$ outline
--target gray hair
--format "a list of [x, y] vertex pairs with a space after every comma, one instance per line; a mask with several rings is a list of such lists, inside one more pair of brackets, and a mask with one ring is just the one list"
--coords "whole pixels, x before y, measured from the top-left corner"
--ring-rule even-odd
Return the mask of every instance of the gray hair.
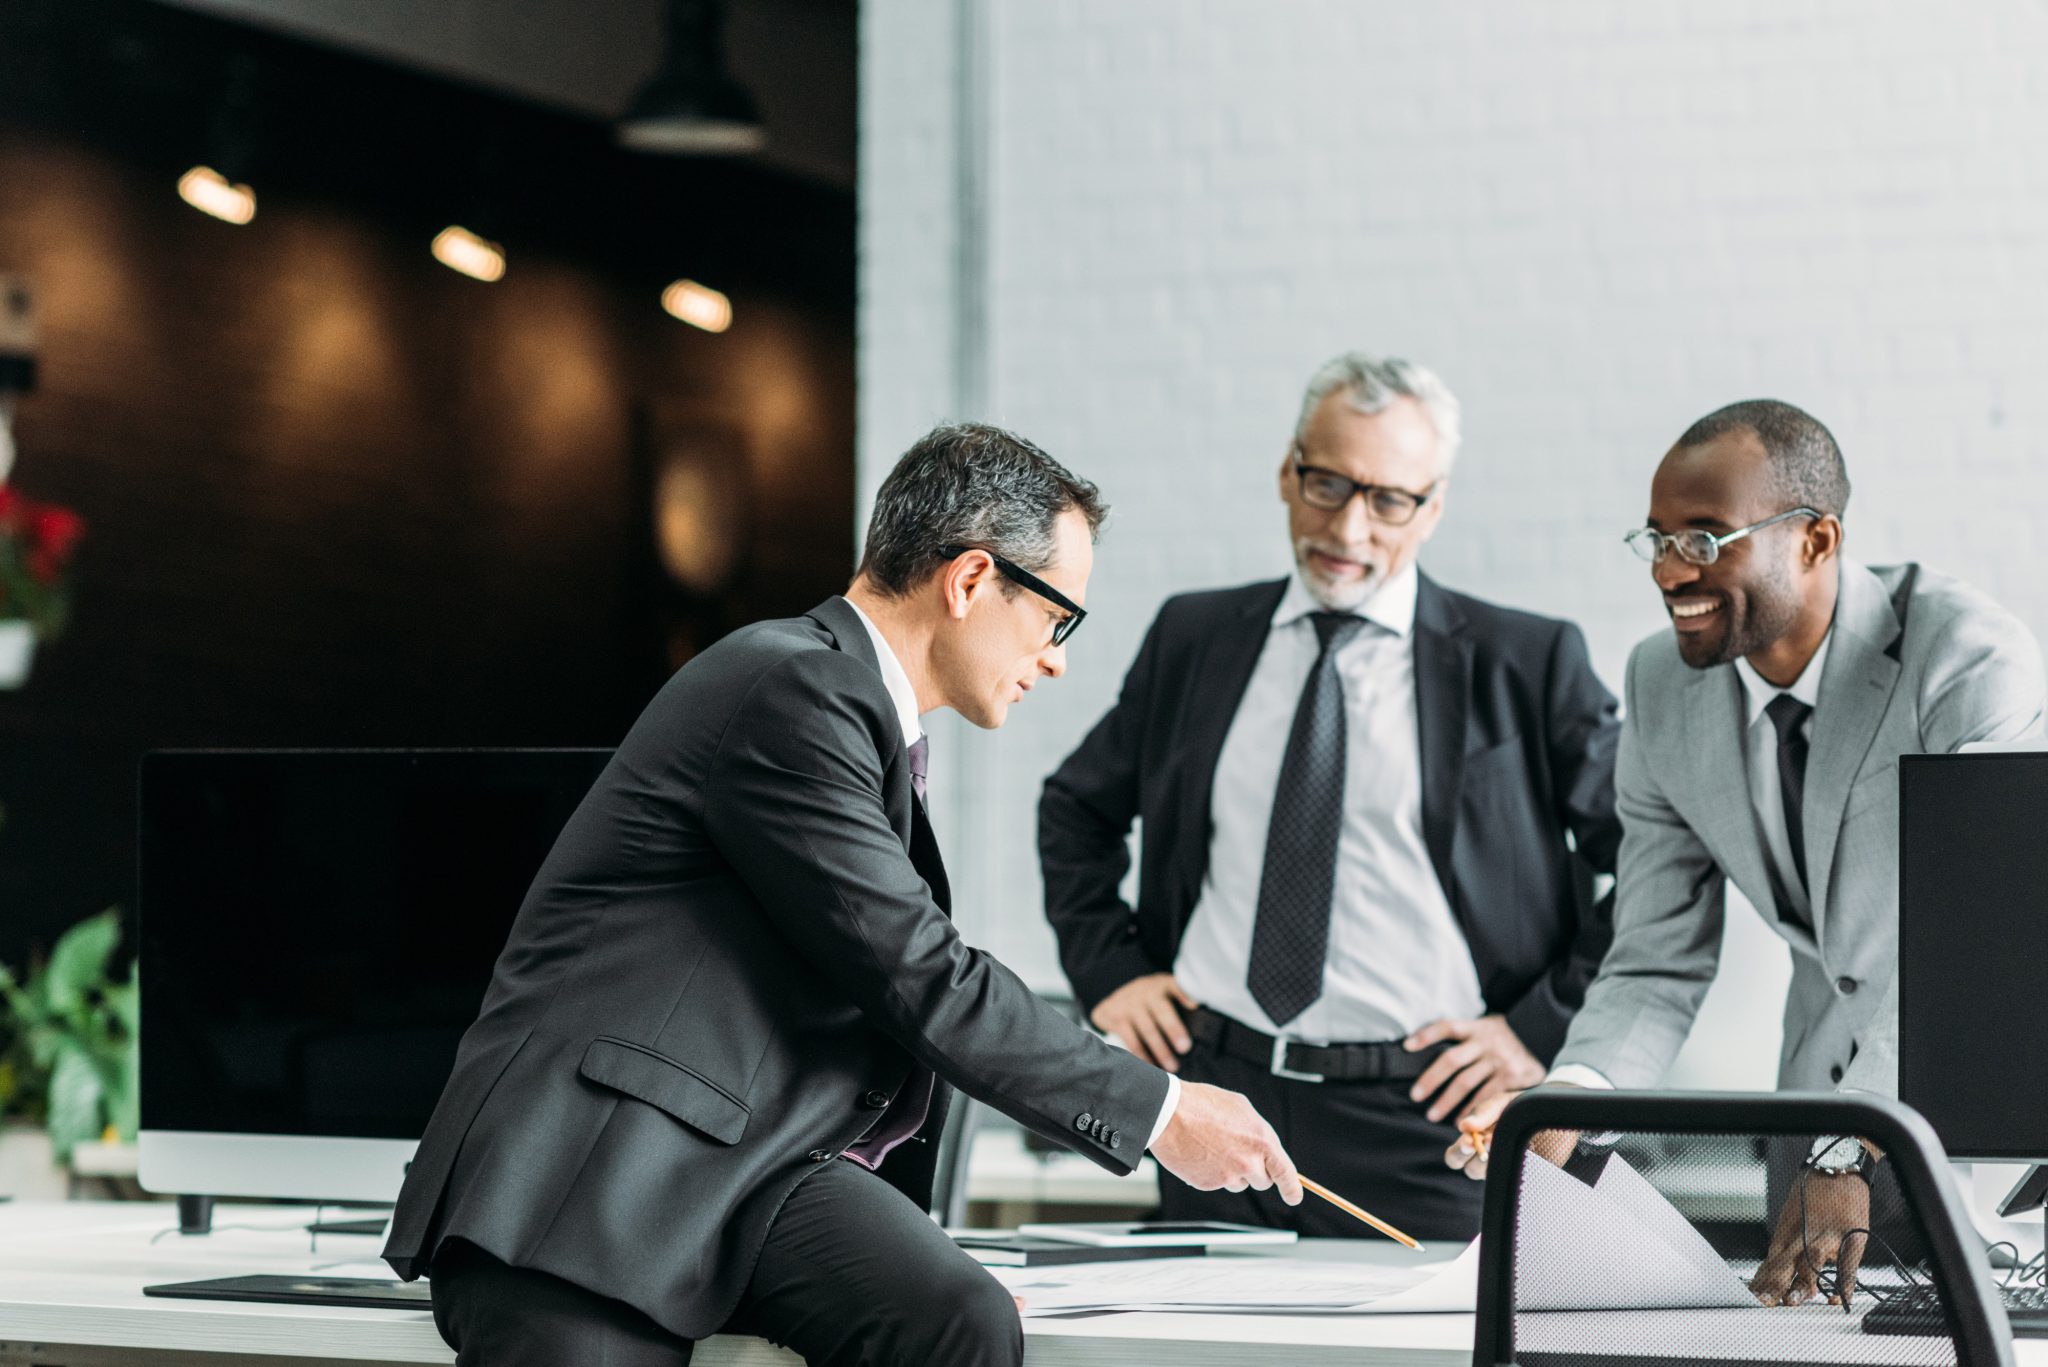
[[1461, 435], [1459, 402], [1440, 378], [1426, 367], [1399, 358], [1380, 358], [1361, 352], [1348, 352], [1322, 365], [1308, 383], [1296, 427], [1297, 441], [1320, 403], [1333, 392], [1343, 392], [1355, 410], [1370, 415], [1383, 412], [1399, 397], [1417, 400], [1427, 415], [1438, 437], [1440, 473], [1447, 476], [1454, 462]]
[[[965, 423], [935, 427], [903, 456], [878, 490], [859, 570], [889, 596], [900, 598], [919, 586], [951, 558], [944, 547], [982, 548], [1034, 574], [1049, 568], [1055, 551], [1054, 524], [1062, 514], [1075, 509], [1085, 517], [1092, 538], [1108, 512], [1095, 485], [1079, 478], [1029, 441], [994, 426]], [[1003, 592], [1014, 597], [1016, 587], [1004, 579]]]

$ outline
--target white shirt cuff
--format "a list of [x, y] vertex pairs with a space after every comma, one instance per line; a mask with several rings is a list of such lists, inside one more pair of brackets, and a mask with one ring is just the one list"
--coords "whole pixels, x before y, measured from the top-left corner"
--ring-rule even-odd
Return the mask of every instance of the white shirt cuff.
[[1545, 1082], [1566, 1084], [1587, 1088], [1606, 1090], [1615, 1090], [1614, 1085], [1606, 1076], [1590, 1066], [1576, 1063], [1565, 1063], [1552, 1068], [1545, 1078]]
[[1168, 1091], [1160, 1112], [1153, 1127], [1146, 1146], [1148, 1150], [1160, 1139], [1170, 1122], [1179, 1102], [1182, 1086], [1180, 1079], [1172, 1074], [1167, 1074], [1169, 1085]]

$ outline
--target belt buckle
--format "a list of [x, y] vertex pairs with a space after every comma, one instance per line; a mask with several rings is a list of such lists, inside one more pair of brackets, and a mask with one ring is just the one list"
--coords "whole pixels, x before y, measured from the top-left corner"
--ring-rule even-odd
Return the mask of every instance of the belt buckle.
[[1270, 1071], [1272, 1075], [1293, 1080], [1319, 1083], [1327, 1080], [1323, 1074], [1293, 1070], [1286, 1066], [1286, 1050], [1291, 1042], [1282, 1035], [1273, 1037], [1273, 1044], [1270, 1060]]

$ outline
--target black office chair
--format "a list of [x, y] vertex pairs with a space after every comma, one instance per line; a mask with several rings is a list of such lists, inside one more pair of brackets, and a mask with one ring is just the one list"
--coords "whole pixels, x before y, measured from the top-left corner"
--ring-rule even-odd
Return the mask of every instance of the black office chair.
[[[1940, 1143], [1918, 1114], [1890, 1099], [1863, 1094], [1677, 1094], [1542, 1088], [1510, 1105], [1495, 1132], [1484, 1201], [1474, 1362], [1485, 1367], [1641, 1367], [1665, 1363], [1868, 1363], [2008, 1367], [2014, 1360], [2010, 1329], [1984, 1252], [1947, 1174]], [[1849, 1307], [1828, 1303], [1838, 1272], [1815, 1245], [1807, 1196], [1821, 1203], [1845, 1178], [1813, 1178], [1817, 1139], [1865, 1138], [1885, 1155], [1870, 1176], [1868, 1232], [1853, 1236], [1863, 1259]], [[1813, 1266], [1820, 1293], [1800, 1306], [1763, 1306], [1747, 1289], [1785, 1211], [1803, 1212], [1792, 1257]]]

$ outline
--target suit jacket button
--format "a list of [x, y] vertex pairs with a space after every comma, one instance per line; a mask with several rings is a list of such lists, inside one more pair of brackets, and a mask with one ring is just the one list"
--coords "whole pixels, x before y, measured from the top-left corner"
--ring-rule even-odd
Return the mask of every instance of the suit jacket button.
[[808, 1160], [814, 1163], [821, 1163], [829, 1160], [833, 1155], [825, 1149], [814, 1149], [807, 1154]]
[[1830, 1072], [1831, 1081], [1840, 1084], [1844, 1075], [1844, 1070], [1841, 1066], [1837, 1065], [1831, 1067]]
[[1108, 1144], [1111, 1149], [1116, 1149], [1120, 1147], [1120, 1131], [1112, 1130], [1109, 1135], [1107, 1140]]
[[1844, 995], [1853, 995], [1858, 989], [1860, 983], [1852, 977], [1844, 976], [1837, 979], [1835, 985], [1840, 993]]
[[883, 1109], [889, 1104], [890, 1098], [887, 1094], [879, 1090], [869, 1090], [863, 1094], [861, 1101], [863, 1106], [872, 1109]]
[[1093, 1118], [1090, 1113], [1084, 1112], [1076, 1117], [1075, 1126], [1078, 1131], [1085, 1133], [1089, 1131]]

